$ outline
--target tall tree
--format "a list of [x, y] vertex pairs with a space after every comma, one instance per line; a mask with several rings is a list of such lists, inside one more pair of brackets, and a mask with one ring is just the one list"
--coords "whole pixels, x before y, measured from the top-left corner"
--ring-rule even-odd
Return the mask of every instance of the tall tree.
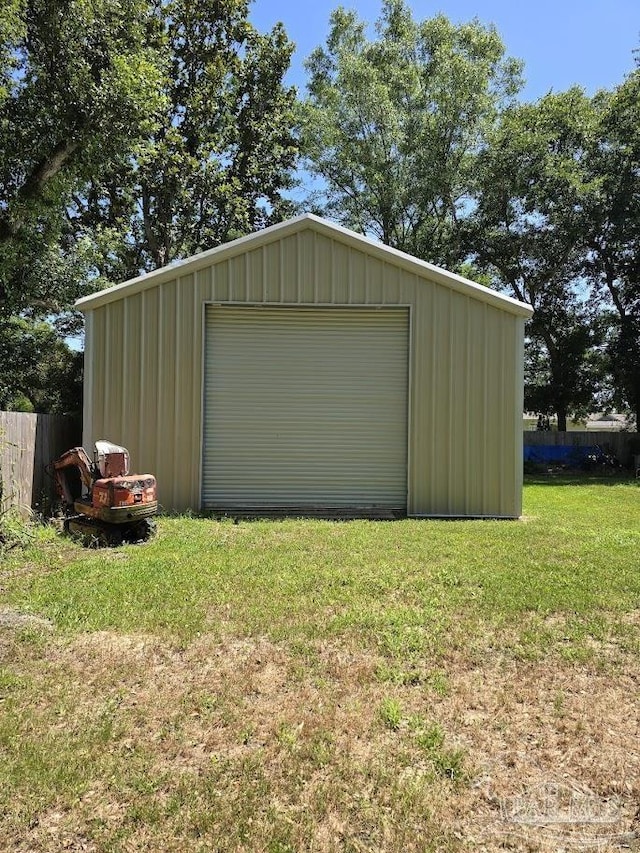
[[158, 101], [159, 68], [157, 55], [147, 47], [149, 19], [145, 0], [10, 0], [0, 9], [0, 318], [27, 312], [42, 316], [61, 309], [78, 293], [78, 265], [86, 270], [86, 244], [76, 240], [67, 217], [74, 191], [99, 170], [104, 162], [130, 151], [141, 134], [149, 131]]
[[636, 427], [640, 426], [640, 134], [640, 67], [611, 92], [599, 93], [594, 100], [598, 116], [597, 130], [582, 162], [587, 190], [582, 199], [581, 222], [586, 237], [587, 247], [583, 269], [597, 299], [614, 310], [609, 349], [611, 371], [615, 384], [613, 401], [635, 413]]
[[[284, 215], [287, 205], [282, 192], [289, 187], [296, 154], [294, 91], [281, 83], [293, 49], [280, 25], [263, 37], [248, 22], [246, 0], [7, 0], [0, 9], [0, 348], [17, 359], [35, 351], [31, 342], [47, 338], [37, 321], [69, 309], [77, 297], [106, 283], [121, 280], [245, 233]], [[16, 375], [0, 396], [9, 401], [25, 377]], [[55, 322], [61, 336], [78, 328], [80, 318], [73, 323]], [[34, 406], [55, 398], [54, 387], [39, 394]], [[80, 361], [63, 347], [55, 351], [80, 369]]]
[[333, 13], [326, 46], [315, 50], [307, 63], [309, 93], [303, 107], [303, 138], [309, 171], [323, 180], [321, 204], [324, 211], [355, 230], [372, 235], [390, 245], [435, 262], [451, 265], [461, 260], [456, 230], [474, 183], [474, 162], [487, 128], [491, 126], [501, 105], [518, 91], [520, 63], [505, 57], [503, 44], [496, 31], [475, 21], [457, 26], [441, 15], [416, 23], [403, 0], [384, 0], [374, 40], [367, 39], [365, 24], [353, 13], [340, 8]]
[[77, 222], [96, 234], [102, 274], [116, 281], [157, 267], [257, 229], [283, 216], [288, 207], [283, 192], [292, 185], [292, 172], [297, 156], [295, 129], [295, 90], [282, 84], [294, 48], [279, 24], [267, 35], [258, 34], [247, 20], [248, 6], [244, 0], [168, 0], [157, 7], [155, 44], [167, 60], [161, 88], [163, 108], [159, 123], [134, 152], [115, 161], [110, 168], [101, 171], [75, 199]]
[[600, 382], [599, 337], [594, 324], [594, 305], [588, 302], [585, 284], [580, 278], [586, 246], [582, 208], [589, 186], [582, 167], [597, 124], [592, 102], [576, 87], [567, 92], [545, 96], [536, 103], [515, 105], [504, 112], [478, 162], [478, 193], [476, 206], [466, 225], [466, 242], [479, 266], [492, 274], [496, 286], [534, 307], [535, 313], [527, 328], [525, 407], [558, 415], [558, 428], [565, 431], [568, 415], [582, 415], [593, 406]]

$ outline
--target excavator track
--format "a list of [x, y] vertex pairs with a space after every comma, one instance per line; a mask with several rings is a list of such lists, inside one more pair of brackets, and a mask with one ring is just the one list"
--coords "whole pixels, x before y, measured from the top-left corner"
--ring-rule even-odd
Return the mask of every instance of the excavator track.
[[125, 524], [112, 525], [82, 516], [73, 516], [65, 520], [65, 530], [71, 535], [81, 540], [86, 547], [98, 548], [103, 547], [117, 547], [125, 543], [137, 543], [147, 541], [156, 533], [156, 525], [154, 520], [148, 518]]

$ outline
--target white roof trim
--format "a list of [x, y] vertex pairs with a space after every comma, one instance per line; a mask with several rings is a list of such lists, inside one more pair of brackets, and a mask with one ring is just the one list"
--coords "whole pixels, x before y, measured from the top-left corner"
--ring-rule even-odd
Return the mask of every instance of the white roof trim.
[[184, 260], [140, 276], [77, 300], [75, 306], [79, 311], [87, 312], [109, 303], [194, 272], [202, 268], [234, 256], [248, 249], [253, 249], [296, 232], [309, 228], [400, 267], [426, 279], [439, 283], [465, 295], [524, 318], [530, 317], [533, 312], [530, 306], [524, 303], [405, 253], [311, 214], [306, 214], [272, 226], [193, 256]]

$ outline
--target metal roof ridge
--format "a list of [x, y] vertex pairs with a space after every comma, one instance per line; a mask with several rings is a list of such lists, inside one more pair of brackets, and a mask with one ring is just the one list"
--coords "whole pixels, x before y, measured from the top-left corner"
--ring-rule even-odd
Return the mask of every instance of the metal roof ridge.
[[276, 236], [285, 236], [308, 227], [333, 238], [342, 238], [348, 245], [372, 252], [381, 259], [398, 265], [409, 271], [449, 287], [461, 293], [522, 317], [530, 317], [534, 311], [529, 305], [423, 260], [310, 213], [306, 213], [249, 234], [150, 272], [141, 275], [81, 298], [74, 303], [79, 311], [89, 311], [120, 298], [131, 295], [197, 270], [217, 261], [232, 257], [251, 245], [257, 248], [269, 242]]

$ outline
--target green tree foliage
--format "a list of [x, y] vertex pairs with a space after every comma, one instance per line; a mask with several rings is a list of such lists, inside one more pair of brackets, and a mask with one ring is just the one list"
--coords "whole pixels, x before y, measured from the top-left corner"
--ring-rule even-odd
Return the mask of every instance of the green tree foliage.
[[94, 261], [94, 242], [69, 218], [74, 195], [111, 160], [131, 151], [141, 136], [150, 132], [160, 101], [161, 62], [147, 43], [152, 23], [144, 0], [9, 0], [0, 6], [0, 363], [0, 406], [54, 412], [79, 410], [80, 402], [81, 356], [68, 348], [54, 326], [39, 320], [68, 310], [75, 298], [95, 286], [91, 281]]
[[562, 429], [568, 415], [580, 415], [602, 402], [633, 410], [637, 421], [640, 410], [640, 145], [637, 129], [640, 125], [640, 71], [634, 71], [617, 89], [588, 98], [580, 88], [545, 96], [535, 103], [515, 106], [504, 112], [479, 162], [479, 191], [476, 208], [467, 225], [467, 237], [477, 263], [494, 276], [496, 284], [532, 305], [536, 313], [528, 326], [526, 404], [532, 410], [556, 412]]
[[580, 279], [586, 251], [586, 237], [582, 212], [585, 197], [590, 193], [589, 178], [583, 170], [598, 122], [591, 100], [577, 87], [564, 93], [547, 95], [534, 104], [517, 104], [504, 111], [478, 162], [478, 193], [476, 209], [465, 225], [466, 241], [480, 267], [492, 274], [495, 285], [534, 307], [535, 313], [527, 328], [525, 407], [531, 410], [557, 414], [559, 429], [565, 429], [568, 415], [582, 415], [594, 406], [602, 374], [602, 361], [597, 350], [602, 338], [596, 331], [594, 304], [588, 301], [585, 283]]
[[25, 318], [14, 318], [0, 321], [0, 363], [2, 367], [0, 374], [0, 408], [5, 410], [76, 414], [81, 411], [82, 389], [82, 353], [70, 350], [50, 324]]
[[155, 45], [166, 61], [161, 90], [163, 108], [158, 124], [133, 152], [114, 160], [75, 198], [77, 222], [94, 233], [99, 251], [101, 274], [118, 281], [258, 229], [281, 218], [288, 210], [282, 193], [293, 184], [291, 176], [297, 155], [295, 129], [295, 90], [282, 85], [293, 48], [280, 25], [267, 35], [258, 34], [247, 20], [248, 5], [240, 0], [168, 0], [157, 7]]
[[586, 236], [586, 250], [584, 272], [593, 289], [594, 297], [614, 311], [608, 352], [611, 372], [614, 379], [614, 402], [631, 410], [635, 414], [636, 426], [640, 424], [640, 101], [640, 67], [611, 92], [600, 93], [593, 99], [598, 118], [597, 128], [582, 164], [588, 190], [580, 201], [581, 226]]
[[304, 149], [310, 171], [324, 181], [322, 210], [357, 231], [375, 236], [385, 243], [431, 261], [452, 265], [461, 260], [456, 229], [474, 184], [475, 161], [486, 132], [493, 123], [500, 108], [520, 87], [520, 64], [504, 56], [504, 45], [494, 28], [481, 25], [477, 20], [457, 26], [441, 15], [416, 23], [403, 0], [385, 0], [374, 40], [367, 39], [365, 24], [353, 13], [340, 8], [333, 13], [326, 46], [315, 50], [308, 61], [309, 92], [302, 111]]
[[141, 133], [149, 132], [157, 102], [160, 73], [156, 55], [147, 45], [149, 22], [145, 0], [8, 0], [0, 10], [0, 318], [27, 313], [41, 316], [64, 309], [80, 291], [87, 269], [88, 245], [69, 223], [68, 212], [75, 191], [101, 170], [105, 162], [130, 150]]

